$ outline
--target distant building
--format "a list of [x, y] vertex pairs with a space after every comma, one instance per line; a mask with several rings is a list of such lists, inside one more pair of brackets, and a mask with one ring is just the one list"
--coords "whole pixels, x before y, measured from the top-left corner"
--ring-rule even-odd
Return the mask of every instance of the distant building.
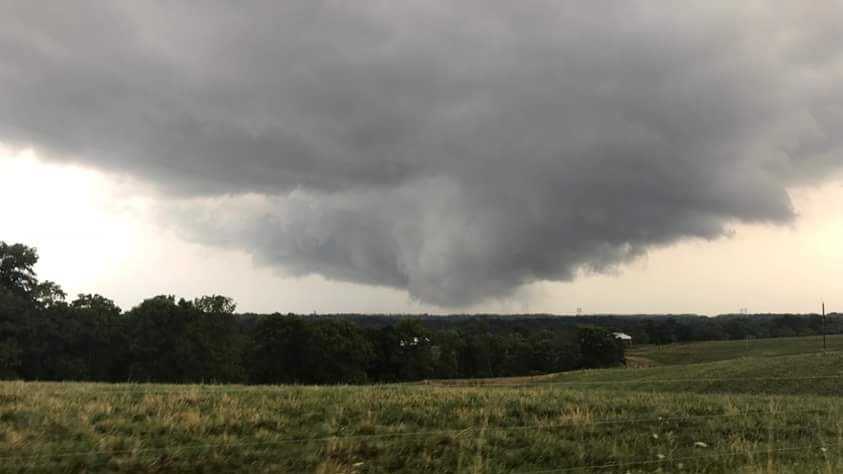
[[406, 340], [402, 339], [399, 343], [401, 347], [413, 347], [418, 346], [422, 344], [430, 344], [431, 340], [427, 337], [422, 338], [414, 336], [414, 337], [410, 338]]
[[616, 339], [620, 340], [626, 344], [631, 344], [632, 340], [631, 336], [625, 333], [619, 332], [614, 332], [613, 335]]

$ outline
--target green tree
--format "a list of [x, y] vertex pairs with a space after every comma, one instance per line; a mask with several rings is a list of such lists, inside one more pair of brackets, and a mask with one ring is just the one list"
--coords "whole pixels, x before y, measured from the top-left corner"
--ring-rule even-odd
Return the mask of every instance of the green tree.
[[88, 312], [86, 314], [108, 317], [115, 317], [120, 315], [122, 311], [113, 301], [103, 296], [96, 294], [81, 294], [80, 292], [70, 306], [75, 309]]
[[70, 303], [68, 317], [78, 321], [77, 335], [71, 347], [74, 353], [85, 362], [87, 369], [86, 379], [101, 381], [118, 381], [127, 379], [124, 368], [127, 363], [127, 347], [128, 343], [125, 322], [121, 310], [113, 301], [98, 294], [80, 294]]
[[247, 378], [243, 365], [244, 351], [246, 342], [237, 317], [234, 313], [236, 306], [232, 298], [218, 295], [199, 297], [193, 302], [194, 314], [190, 321], [188, 331], [195, 350], [201, 355], [200, 364], [200, 373], [195, 374], [200, 380], [208, 382], [242, 382]]
[[20, 244], [8, 244], [0, 240], [0, 285], [18, 296], [28, 296], [34, 291], [38, 283], [33, 267], [38, 261], [38, 255], [36, 249]]
[[231, 314], [235, 313], [237, 305], [232, 298], [220, 295], [209, 295], [194, 299], [193, 305], [202, 312], [206, 313], [225, 314]]
[[56, 306], [64, 303], [67, 295], [59, 285], [51, 281], [44, 281], [36, 284], [32, 294], [35, 300], [39, 302], [43, 307], [48, 308]]
[[242, 339], [236, 316], [224, 313], [206, 313], [198, 309], [192, 302], [169, 295], [162, 295], [146, 300], [127, 314], [130, 346], [128, 377], [134, 380], [170, 382], [180, 383], [189, 382], [237, 382], [242, 380]]
[[581, 327], [579, 330], [580, 352], [582, 357], [582, 366], [586, 368], [595, 368], [615, 366], [624, 363], [624, 348], [623, 343], [616, 339], [611, 331], [607, 329], [598, 327]]
[[370, 342], [358, 327], [346, 321], [316, 321], [306, 325], [307, 331], [302, 382], [322, 384], [329, 383], [363, 383], [367, 381], [367, 368], [373, 356], [373, 349]]
[[262, 384], [271, 384], [300, 382], [303, 376], [304, 354], [306, 344], [304, 323], [301, 318], [292, 315], [286, 316], [277, 313], [259, 317], [256, 325], [252, 333], [252, 342], [248, 357], [249, 377], [251, 382]]
[[372, 343], [358, 327], [349, 322], [324, 320], [308, 321], [300, 317], [275, 314], [260, 319], [253, 333], [253, 346], [249, 356], [250, 380], [255, 383], [317, 383], [321, 384], [338, 383], [361, 383], [367, 380], [367, 370], [373, 357]]
[[459, 354], [464, 349], [465, 342], [459, 333], [453, 330], [443, 330], [434, 335], [434, 344], [431, 350], [433, 356], [435, 376], [437, 378], [456, 378], [461, 376], [461, 369], [459, 363]]
[[170, 382], [174, 383], [196, 381], [195, 375], [199, 370], [198, 356], [188, 334], [191, 311], [195, 311], [191, 305], [183, 300], [177, 302], [173, 295], [160, 295], [144, 301], [127, 313], [128, 323], [130, 360], [127, 374], [130, 380]]
[[10, 244], [0, 241], [0, 378], [29, 378], [33, 375], [39, 375], [29, 370], [38, 364], [40, 356], [32, 350], [37, 346], [42, 345], [35, 331], [36, 320], [40, 316], [38, 303], [33, 299], [33, 293], [38, 285], [34, 267], [38, 260], [37, 250], [22, 244]]
[[434, 373], [434, 366], [431, 333], [417, 321], [409, 320], [402, 320], [395, 327], [398, 338], [398, 356], [400, 363], [399, 374], [402, 380], [417, 380], [432, 377]]

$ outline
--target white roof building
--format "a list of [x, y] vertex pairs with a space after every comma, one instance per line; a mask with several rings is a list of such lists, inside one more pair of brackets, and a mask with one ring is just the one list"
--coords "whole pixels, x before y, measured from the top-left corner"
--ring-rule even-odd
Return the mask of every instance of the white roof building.
[[624, 341], [631, 341], [633, 338], [629, 335], [624, 333], [618, 332], [614, 332], [613, 335], [615, 338]]

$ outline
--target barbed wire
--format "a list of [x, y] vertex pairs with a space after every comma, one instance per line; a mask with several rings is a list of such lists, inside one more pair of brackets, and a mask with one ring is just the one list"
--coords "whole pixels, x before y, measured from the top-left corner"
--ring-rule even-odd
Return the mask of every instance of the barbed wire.
[[796, 381], [838, 379], [843, 380], [843, 375], [829, 375], [827, 376], [805, 376], [783, 377], [729, 377], [707, 378], [667, 379], [647, 379], [592, 381], [559, 381], [555, 380], [547, 381], [540, 380], [532, 382], [526, 382], [508, 383], [504, 381], [500, 382], [456, 382], [440, 381], [423, 384], [437, 387], [476, 388], [513, 387], [517, 388], [528, 387], [537, 387], [551, 385], [569, 386], [620, 385], [653, 384], [672, 384], [726, 382], [747, 381]]
[[[798, 381], [843, 379], [843, 375], [827, 375], [823, 376], [760, 377], [726, 377], [670, 379], [650, 379], [590, 381], [539, 380], [526, 382], [515, 382], [497, 381], [493, 382], [473, 381], [450, 381], [446, 379], [390, 384], [346, 385], [257, 385], [232, 388], [217, 388], [224, 385], [208, 385], [194, 384], [164, 389], [150, 388], [142, 384], [126, 388], [101, 390], [65, 388], [38, 392], [51, 395], [60, 394], [83, 394], [94, 395], [130, 393], [139, 395], [180, 394], [194, 392], [205, 394], [219, 394], [252, 392], [261, 393], [281, 392], [293, 389], [302, 390], [357, 389], [399, 389], [432, 387], [441, 388], [493, 388], [497, 387], [522, 388], [539, 387], [553, 385], [564, 386], [629, 385], [703, 383], [749, 381]], [[37, 384], [61, 385], [65, 382], [15, 382], [9, 383], [22, 385]], [[14, 390], [0, 390], [0, 394], [13, 394]], [[73, 382], [67, 385], [84, 382]]]
[[806, 447], [790, 447], [771, 449], [756, 450], [747, 452], [713, 453], [700, 455], [676, 457], [665, 457], [662, 459], [643, 459], [628, 461], [622, 461], [604, 464], [566, 467], [557, 469], [548, 469], [528, 471], [519, 471], [518, 474], [548, 474], [570, 472], [585, 470], [606, 469], [630, 466], [643, 465], [660, 464], [686, 462], [704, 459], [728, 457], [749, 456], [761, 454], [806, 451], [828, 449], [823, 446], [817, 445], [813, 445]]
[[[829, 451], [822, 445], [812, 445], [801, 447], [787, 447], [770, 449], [770, 448], [739, 452], [730, 452], [726, 453], [720, 452], [689, 456], [667, 456], [655, 459], [649, 458], [645, 459], [625, 460], [610, 463], [574, 466], [560, 468], [523, 471], [517, 471], [517, 474], [548, 474], [581, 471], [589, 471], [597, 469], [609, 469], [613, 468], [662, 464], [673, 464], [696, 461], [706, 459], [747, 456], [748, 457], [766, 454], [804, 452], [819, 450], [825, 455]], [[19, 463], [5, 466], [27, 469], [41, 468], [60, 464], [65, 461], [49, 461], [38, 463]], [[84, 463], [88, 468], [112, 463], [113, 459], [102, 459], [97, 461]], [[248, 444], [253, 447], [272, 447], [278, 443], [267, 442]], [[230, 444], [225, 447], [245, 447], [237, 444]], [[221, 446], [215, 445], [206, 445], [210, 448]], [[143, 452], [149, 450], [136, 450], [131, 452]], [[461, 432], [469, 432], [473, 429], [466, 429]], [[183, 446], [176, 449], [184, 449]]]
[[[175, 449], [203, 449], [294, 444], [308, 444], [316, 442], [368, 439], [386, 439], [408, 437], [417, 437], [452, 434], [462, 434], [477, 429], [476, 425], [454, 429], [372, 434], [342, 435], [334, 435], [312, 438], [289, 438], [280, 440], [260, 442], [220, 443], [203, 443], [176, 446]], [[554, 429], [575, 426], [601, 426], [606, 425], [660, 422], [690, 421], [708, 419], [741, 417], [766, 412], [765, 408], [730, 413], [672, 416], [667, 415], [638, 418], [607, 418], [583, 422], [574, 421], [554, 424], [538, 423], [523, 425], [510, 424], [489, 426], [488, 429], [506, 432], [533, 429]], [[12, 455], [0, 456], [0, 461], [8, 461], [45, 458], [46, 457], [65, 457], [84, 456], [98, 454], [132, 454], [140, 452], [155, 452], [171, 450], [175, 447], [169, 446], [115, 450], [99, 450], [71, 451], [55, 453], [46, 453], [30, 455]]]
[[[396, 433], [345, 435], [332, 435], [314, 438], [292, 438], [273, 441], [233, 443], [206, 443], [168, 447], [153, 447], [111, 451], [107, 450], [97, 450], [31, 455], [0, 456], [0, 461], [9, 461], [22, 468], [39, 467], [43, 464], [19, 463], [23, 461], [48, 458], [98, 455], [113, 456], [121, 454], [148, 453], [201, 449], [275, 446], [289, 444], [308, 444], [317, 442], [368, 439], [384, 440], [437, 435], [462, 435], [477, 429], [470, 426], [463, 428]], [[751, 381], [841, 379], [843, 376], [830, 376], [761, 377], [689, 379], [603, 381], [538, 381], [526, 384], [430, 384], [426, 385], [408, 384], [378, 386], [374, 388], [390, 387], [399, 388], [425, 386], [444, 387], [463, 386], [476, 388], [550, 385], [612, 385], [617, 384], [666, 383]], [[526, 425], [502, 425], [489, 427], [496, 431], [509, 431], [531, 429], [551, 429], [574, 426], [625, 424], [656, 422], [688, 421], [709, 418], [739, 417], [767, 411], [758, 409], [727, 413], [675, 416], [666, 415], [644, 418], [612, 418], [600, 419], [589, 422], [572, 422], [552, 424], [542, 423]], [[248, 392], [271, 394], [288, 390], [292, 386], [256, 386], [222, 389], [209, 385], [194, 385], [167, 390], [149, 390], [144, 387], [129, 387], [124, 390], [78, 391], [58, 390], [58, 394], [89, 394], [93, 395], [118, 393], [153, 394], [198, 394], [203, 395]], [[578, 466], [539, 471], [527, 471], [533, 474], [619, 467], [633, 465], [683, 461], [707, 457], [734, 456], [748, 453], [728, 453], [655, 460], [622, 461], [617, 463], [589, 466]], [[810, 449], [806, 448], [782, 448], [775, 452]], [[51, 461], [42, 466], [59, 464], [64, 461]], [[797, 410], [789, 413], [813, 412], [817, 410]], [[323, 388], [314, 386], [298, 386], [298, 388]]]

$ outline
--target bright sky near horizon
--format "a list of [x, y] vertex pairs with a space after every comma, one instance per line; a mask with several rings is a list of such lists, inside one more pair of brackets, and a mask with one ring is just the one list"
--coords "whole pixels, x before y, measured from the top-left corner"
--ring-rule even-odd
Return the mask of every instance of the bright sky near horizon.
[[327, 280], [319, 276], [295, 277], [253, 262], [247, 253], [186, 241], [177, 230], [157, 220], [154, 194], [135, 181], [76, 166], [43, 162], [31, 149], [17, 152], [0, 147], [0, 175], [6, 185], [0, 188], [3, 218], [0, 222], [0, 237], [38, 247], [40, 254], [39, 277], [59, 282], [70, 294], [94, 292], [110, 297], [126, 310], [150, 295], [167, 294], [189, 297], [218, 292], [236, 298], [241, 311], [310, 313], [314, 312], [441, 313], [454, 311], [515, 313], [520, 312], [572, 314], [580, 306], [587, 313], [688, 313], [715, 314], [738, 311], [745, 307], [754, 312], [815, 312], [823, 299], [833, 311], [843, 300], [843, 181], [834, 181], [815, 189], [795, 189], [791, 192], [799, 218], [791, 225], [735, 225], [731, 236], [708, 241], [693, 239], [660, 249], [605, 274], [583, 274], [575, 282], [541, 282], [525, 286], [514, 295], [465, 308], [439, 307], [420, 303], [399, 290]]

